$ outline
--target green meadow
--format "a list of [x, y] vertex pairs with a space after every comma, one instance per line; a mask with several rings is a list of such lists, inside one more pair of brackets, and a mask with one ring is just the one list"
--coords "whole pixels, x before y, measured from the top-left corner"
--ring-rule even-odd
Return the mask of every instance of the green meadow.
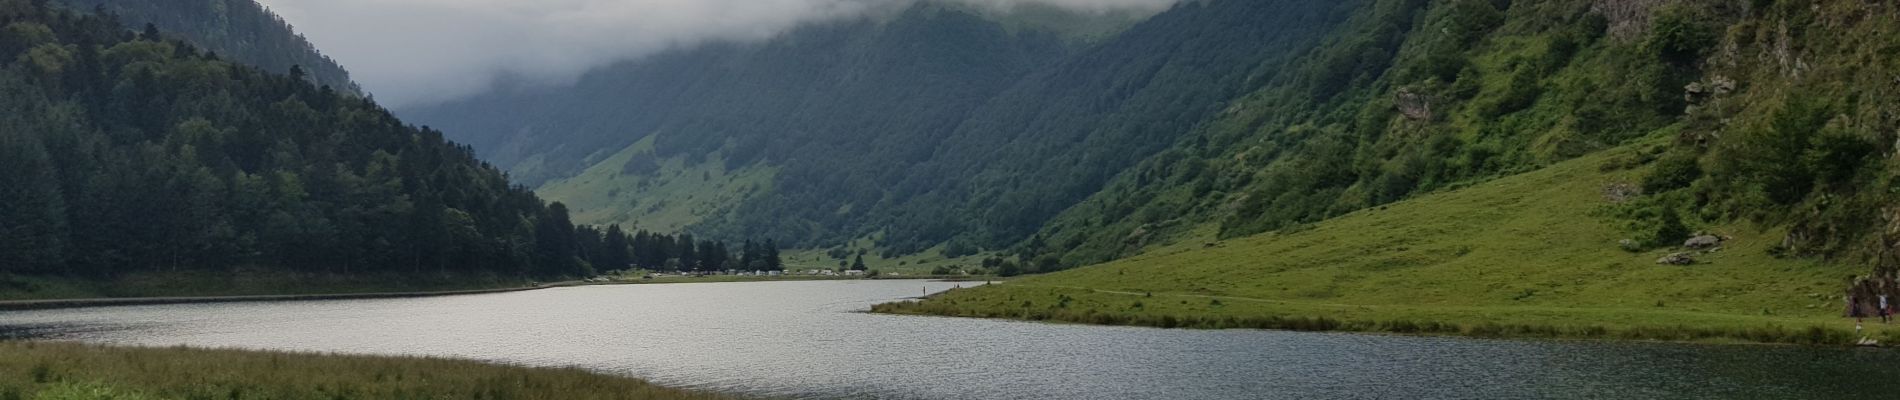
[[[1251, 328], [1359, 331], [1477, 336], [1635, 339], [1683, 341], [1801, 343], [1849, 343], [1855, 341], [1852, 321], [1841, 318], [1843, 279], [1868, 267], [1771, 256], [1780, 232], [1730, 224], [1688, 226], [1733, 238], [1713, 252], [1696, 252], [1694, 265], [1659, 265], [1658, 258], [1686, 250], [1667, 246], [1630, 250], [1619, 244], [1649, 229], [1628, 211], [1642, 202], [1618, 197], [1616, 189], [1638, 183], [1647, 171], [1640, 160], [1657, 152], [1653, 145], [1634, 145], [1537, 170], [1278, 232], [1218, 242], [1209, 228], [1192, 238], [1119, 261], [939, 295], [925, 301], [879, 305], [877, 312], [1187, 328]], [[1897, 331], [1872, 322], [1867, 335], [1893, 339]]]

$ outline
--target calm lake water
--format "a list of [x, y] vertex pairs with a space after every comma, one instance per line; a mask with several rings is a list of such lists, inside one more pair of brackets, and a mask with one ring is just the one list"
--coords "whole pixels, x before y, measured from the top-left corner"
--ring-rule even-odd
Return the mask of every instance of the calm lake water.
[[909, 281], [832, 281], [579, 287], [501, 294], [409, 299], [146, 306], [0, 313], [0, 328], [47, 338], [134, 345], [181, 345], [374, 354], [447, 356], [535, 366], [574, 366], [644, 378], [667, 385], [790, 398], [941, 399], [1003, 399], [1624, 398], [1893, 398], [1900, 395], [1900, 352], [1862, 349], [1577, 342], [1540, 342], [1255, 331], [1194, 331], [1042, 324], [984, 320], [862, 314], [873, 304], [949, 289], [957, 283]]

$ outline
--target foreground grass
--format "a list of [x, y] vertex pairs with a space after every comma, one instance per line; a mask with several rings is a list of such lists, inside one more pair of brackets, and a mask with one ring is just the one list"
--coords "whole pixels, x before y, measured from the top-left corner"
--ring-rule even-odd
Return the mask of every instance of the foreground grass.
[[[1855, 342], [1852, 322], [1839, 318], [1842, 276], [1866, 272], [1869, 268], [1771, 257], [1767, 249], [1778, 241], [1779, 233], [1740, 226], [1700, 226], [1734, 237], [1722, 251], [1698, 256], [1701, 262], [1690, 266], [1661, 266], [1654, 261], [1674, 248], [1633, 254], [1618, 248], [1617, 242], [1633, 234], [1607, 214], [1606, 186], [1639, 181], [1641, 170], [1606, 170], [1600, 167], [1637, 150], [1623, 149], [1563, 163], [1541, 170], [1349, 215], [1300, 230], [1218, 242], [1191, 241], [1116, 262], [939, 295], [925, 301], [881, 305], [875, 311], [888, 313], [1002, 318], [1159, 327], [1330, 330], [1516, 337], [1598, 338], [1834, 344]], [[1867, 335], [1893, 343], [1900, 331], [1871, 324]]]
[[636, 379], [608, 376], [571, 368], [557, 369], [510, 367], [455, 360], [277, 353], [221, 350], [126, 348], [47, 342], [0, 342], [0, 399], [498, 399], [725, 399], [733, 397], [658, 387]]

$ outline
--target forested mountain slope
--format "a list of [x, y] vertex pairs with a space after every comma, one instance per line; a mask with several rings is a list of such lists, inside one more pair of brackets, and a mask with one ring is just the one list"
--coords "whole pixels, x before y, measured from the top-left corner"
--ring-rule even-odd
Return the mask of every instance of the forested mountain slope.
[[[802, 246], [828, 246], [875, 235], [890, 252], [906, 253], [951, 241], [955, 253], [1008, 246], [1035, 231], [1046, 219], [1092, 193], [1119, 170], [1175, 142], [1192, 127], [1222, 109], [1229, 98], [1265, 83], [1269, 74], [1314, 44], [1357, 3], [1216, 1], [1186, 3], [1098, 41], [1076, 41], [1032, 24], [1015, 24], [952, 7], [919, 6], [894, 17], [810, 27], [765, 44], [713, 46], [658, 56], [591, 73], [573, 87], [516, 90], [403, 113], [457, 136], [529, 182], [559, 180], [593, 169], [589, 181], [633, 182], [600, 175], [682, 174], [684, 170], [650, 167], [683, 157], [686, 165], [717, 161], [725, 171], [756, 167], [773, 170], [770, 184], [727, 187], [761, 191], [706, 215], [691, 230], [722, 237], [771, 236]], [[622, 151], [651, 135], [651, 153]], [[596, 191], [634, 193], [640, 188], [602, 187]]]
[[357, 94], [361, 91], [345, 68], [320, 52], [280, 17], [253, 0], [51, 0], [72, 10], [85, 12], [102, 10], [118, 17], [121, 23], [136, 29], [150, 24], [227, 59], [279, 74], [285, 73], [295, 66], [302, 68], [318, 85], [326, 85], [344, 93]]
[[1063, 254], [1053, 265], [1087, 264], [1125, 256], [1205, 223], [1218, 223], [1223, 238], [1291, 228], [1425, 192], [1454, 189], [1495, 176], [1532, 170], [1637, 137], [1659, 135], [1675, 138], [1669, 151], [1630, 162], [1658, 164], [1652, 176], [1608, 190], [1637, 198], [1616, 214], [1630, 225], [1625, 234], [1641, 249], [1679, 244], [1687, 230], [1665, 228], [1679, 218], [1692, 228], [1741, 221], [1790, 231], [1777, 254], [1812, 255], [1891, 266], [1895, 239], [1892, 181], [1896, 99], [1884, 95], [1900, 85], [1900, 67], [1892, 56], [1900, 29], [1892, 3], [1791, 1], [1421, 1], [1384, 0], [1306, 57], [1281, 80], [1235, 104], [1229, 112], [1156, 157], [1122, 174], [1113, 185], [1051, 223], [1026, 254]]
[[1776, 1], [1383, 1], [1305, 59], [1292, 77], [1249, 96], [1226, 115], [1134, 169], [1045, 229], [1036, 267], [1116, 261], [879, 308], [891, 312], [1177, 327], [1384, 331], [1397, 333], [1851, 344], [1900, 338], [1900, 332], [1870, 323], [1865, 331], [1840, 319], [1844, 300], [1890, 294], [1900, 236], [1895, 154], [1900, 122], [1900, 6], [1882, 2]]
[[470, 149], [444, 141], [440, 132], [410, 127], [371, 101], [314, 85], [302, 76], [279, 75], [207, 56], [206, 52], [173, 38], [136, 33], [108, 18], [50, 7], [36, 0], [0, 0], [0, 148], [0, 256], [0, 292], [24, 289], [5, 279], [11, 276], [32, 275], [108, 279], [134, 273], [196, 271], [220, 274], [254, 270], [341, 274], [397, 273], [409, 275], [551, 277], [588, 274], [577, 253], [582, 241], [562, 206], [545, 204], [528, 190], [510, 184], [501, 172], [475, 159]]

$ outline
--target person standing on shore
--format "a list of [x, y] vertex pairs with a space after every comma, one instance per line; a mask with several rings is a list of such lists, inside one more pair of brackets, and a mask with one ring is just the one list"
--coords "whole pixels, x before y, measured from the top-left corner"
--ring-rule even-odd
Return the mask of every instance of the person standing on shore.
[[1888, 300], [1888, 295], [1883, 292], [1877, 295], [1878, 302], [1877, 313], [1883, 324], [1890, 324], [1891, 320], [1891, 309]]
[[1859, 284], [1850, 285], [1848, 292], [1845, 297], [1846, 305], [1845, 316], [1855, 319], [1855, 329], [1856, 335], [1861, 334], [1863, 327], [1863, 320], [1865, 316], [1865, 312], [1863, 308], [1860, 304], [1860, 299], [1857, 293]]

